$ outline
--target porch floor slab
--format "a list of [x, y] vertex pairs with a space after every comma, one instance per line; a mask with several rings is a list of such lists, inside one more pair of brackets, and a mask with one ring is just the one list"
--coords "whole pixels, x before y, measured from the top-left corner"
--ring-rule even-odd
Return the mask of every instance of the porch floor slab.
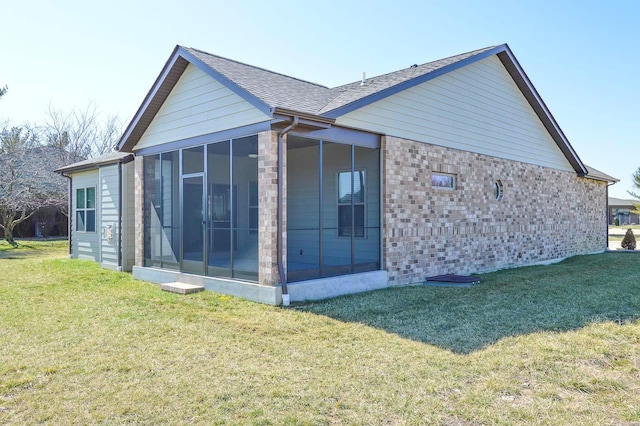
[[183, 283], [179, 282], [172, 282], [168, 283], [160, 284], [160, 288], [164, 291], [166, 291], [181, 294], [189, 294], [199, 292], [205, 290], [204, 286], [200, 285], [196, 285]]

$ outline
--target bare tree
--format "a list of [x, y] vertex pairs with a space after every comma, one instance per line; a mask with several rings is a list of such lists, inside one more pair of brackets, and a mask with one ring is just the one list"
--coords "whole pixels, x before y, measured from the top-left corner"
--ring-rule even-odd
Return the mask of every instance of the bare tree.
[[13, 237], [13, 231], [17, 225], [27, 220], [41, 207], [64, 207], [67, 202], [67, 189], [64, 179], [53, 172], [55, 165], [52, 161], [51, 151], [59, 148], [39, 146], [36, 134], [28, 129], [14, 127], [0, 131], [0, 229], [4, 231], [4, 239], [13, 246], [18, 246]]
[[101, 120], [101, 115], [96, 105], [90, 102], [83, 108], [74, 108], [71, 112], [66, 113], [59, 109], [49, 106], [46, 122], [44, 126], [44, 131], [47, 145], [62, 148], [73, 157], [89, 158], [93, 156], [104, 154], [113, 150], [121, 134], [123, 124], [117, 116], [109, 116], [105, 121]]
[[93, 153], [96, 155], [102, 155], [114, 151], [117, 143], [123, 132], [123, 123], [117, 115], [112, 115], [98, 125], [99, 126], [93, 146]]

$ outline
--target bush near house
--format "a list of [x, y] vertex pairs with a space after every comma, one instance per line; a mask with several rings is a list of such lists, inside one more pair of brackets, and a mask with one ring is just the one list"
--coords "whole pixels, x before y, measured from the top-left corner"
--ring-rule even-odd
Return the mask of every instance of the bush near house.
[[631, 228], [629, 228], [626, 232], [624, 237], [621, 243], [621, 247], [625, 249], [631, 250], [635, 250], [636, 246], [636, 242], [635, 237]]

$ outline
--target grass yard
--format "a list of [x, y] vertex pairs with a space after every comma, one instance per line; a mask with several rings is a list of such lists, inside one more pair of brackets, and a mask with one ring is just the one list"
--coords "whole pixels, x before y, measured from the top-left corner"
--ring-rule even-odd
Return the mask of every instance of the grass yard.
[[470, 425], [475, 424], [637, 424], [640, 420], [640, 255], [612, 253], [572, 258], [560, 264], [517, 269], [483, 275], [483, 284], [472, 288], [403, 287], [285, 308], [261, 305], [210, 292], [184, 296], [161, 292], [157, 286], [132, 279], [129, 274], [106, 271], [94, 263], [66, 259], [66, 243], [29, 243], [15, 250], [0, 242], [0, 424], [52, 423], [57, 424], [424, 424]]

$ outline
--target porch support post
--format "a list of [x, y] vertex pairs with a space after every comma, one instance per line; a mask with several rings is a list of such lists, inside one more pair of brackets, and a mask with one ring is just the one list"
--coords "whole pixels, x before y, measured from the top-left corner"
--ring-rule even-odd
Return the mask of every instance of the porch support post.
[[136, 156], [134, 160], [134, 206], [135, 234], [134, 241], [135, 265], [140, 267], [144, 266], [144, 179], [143, 156]]
[[[277, 285], [279, 281], [279, 276], [277, 259], [278, 239], [278, 133], [270, 130], [258, 133], [258, 181], [259, 213], [258, 248], [259, 260], [259, 284], [273, 286]], [[282, 237], [283, 245], [283, 258], [286, 259], [286, 179], [283, 179], [283, 233]], [[286, 151], [281, 161], [286, 161]]]

